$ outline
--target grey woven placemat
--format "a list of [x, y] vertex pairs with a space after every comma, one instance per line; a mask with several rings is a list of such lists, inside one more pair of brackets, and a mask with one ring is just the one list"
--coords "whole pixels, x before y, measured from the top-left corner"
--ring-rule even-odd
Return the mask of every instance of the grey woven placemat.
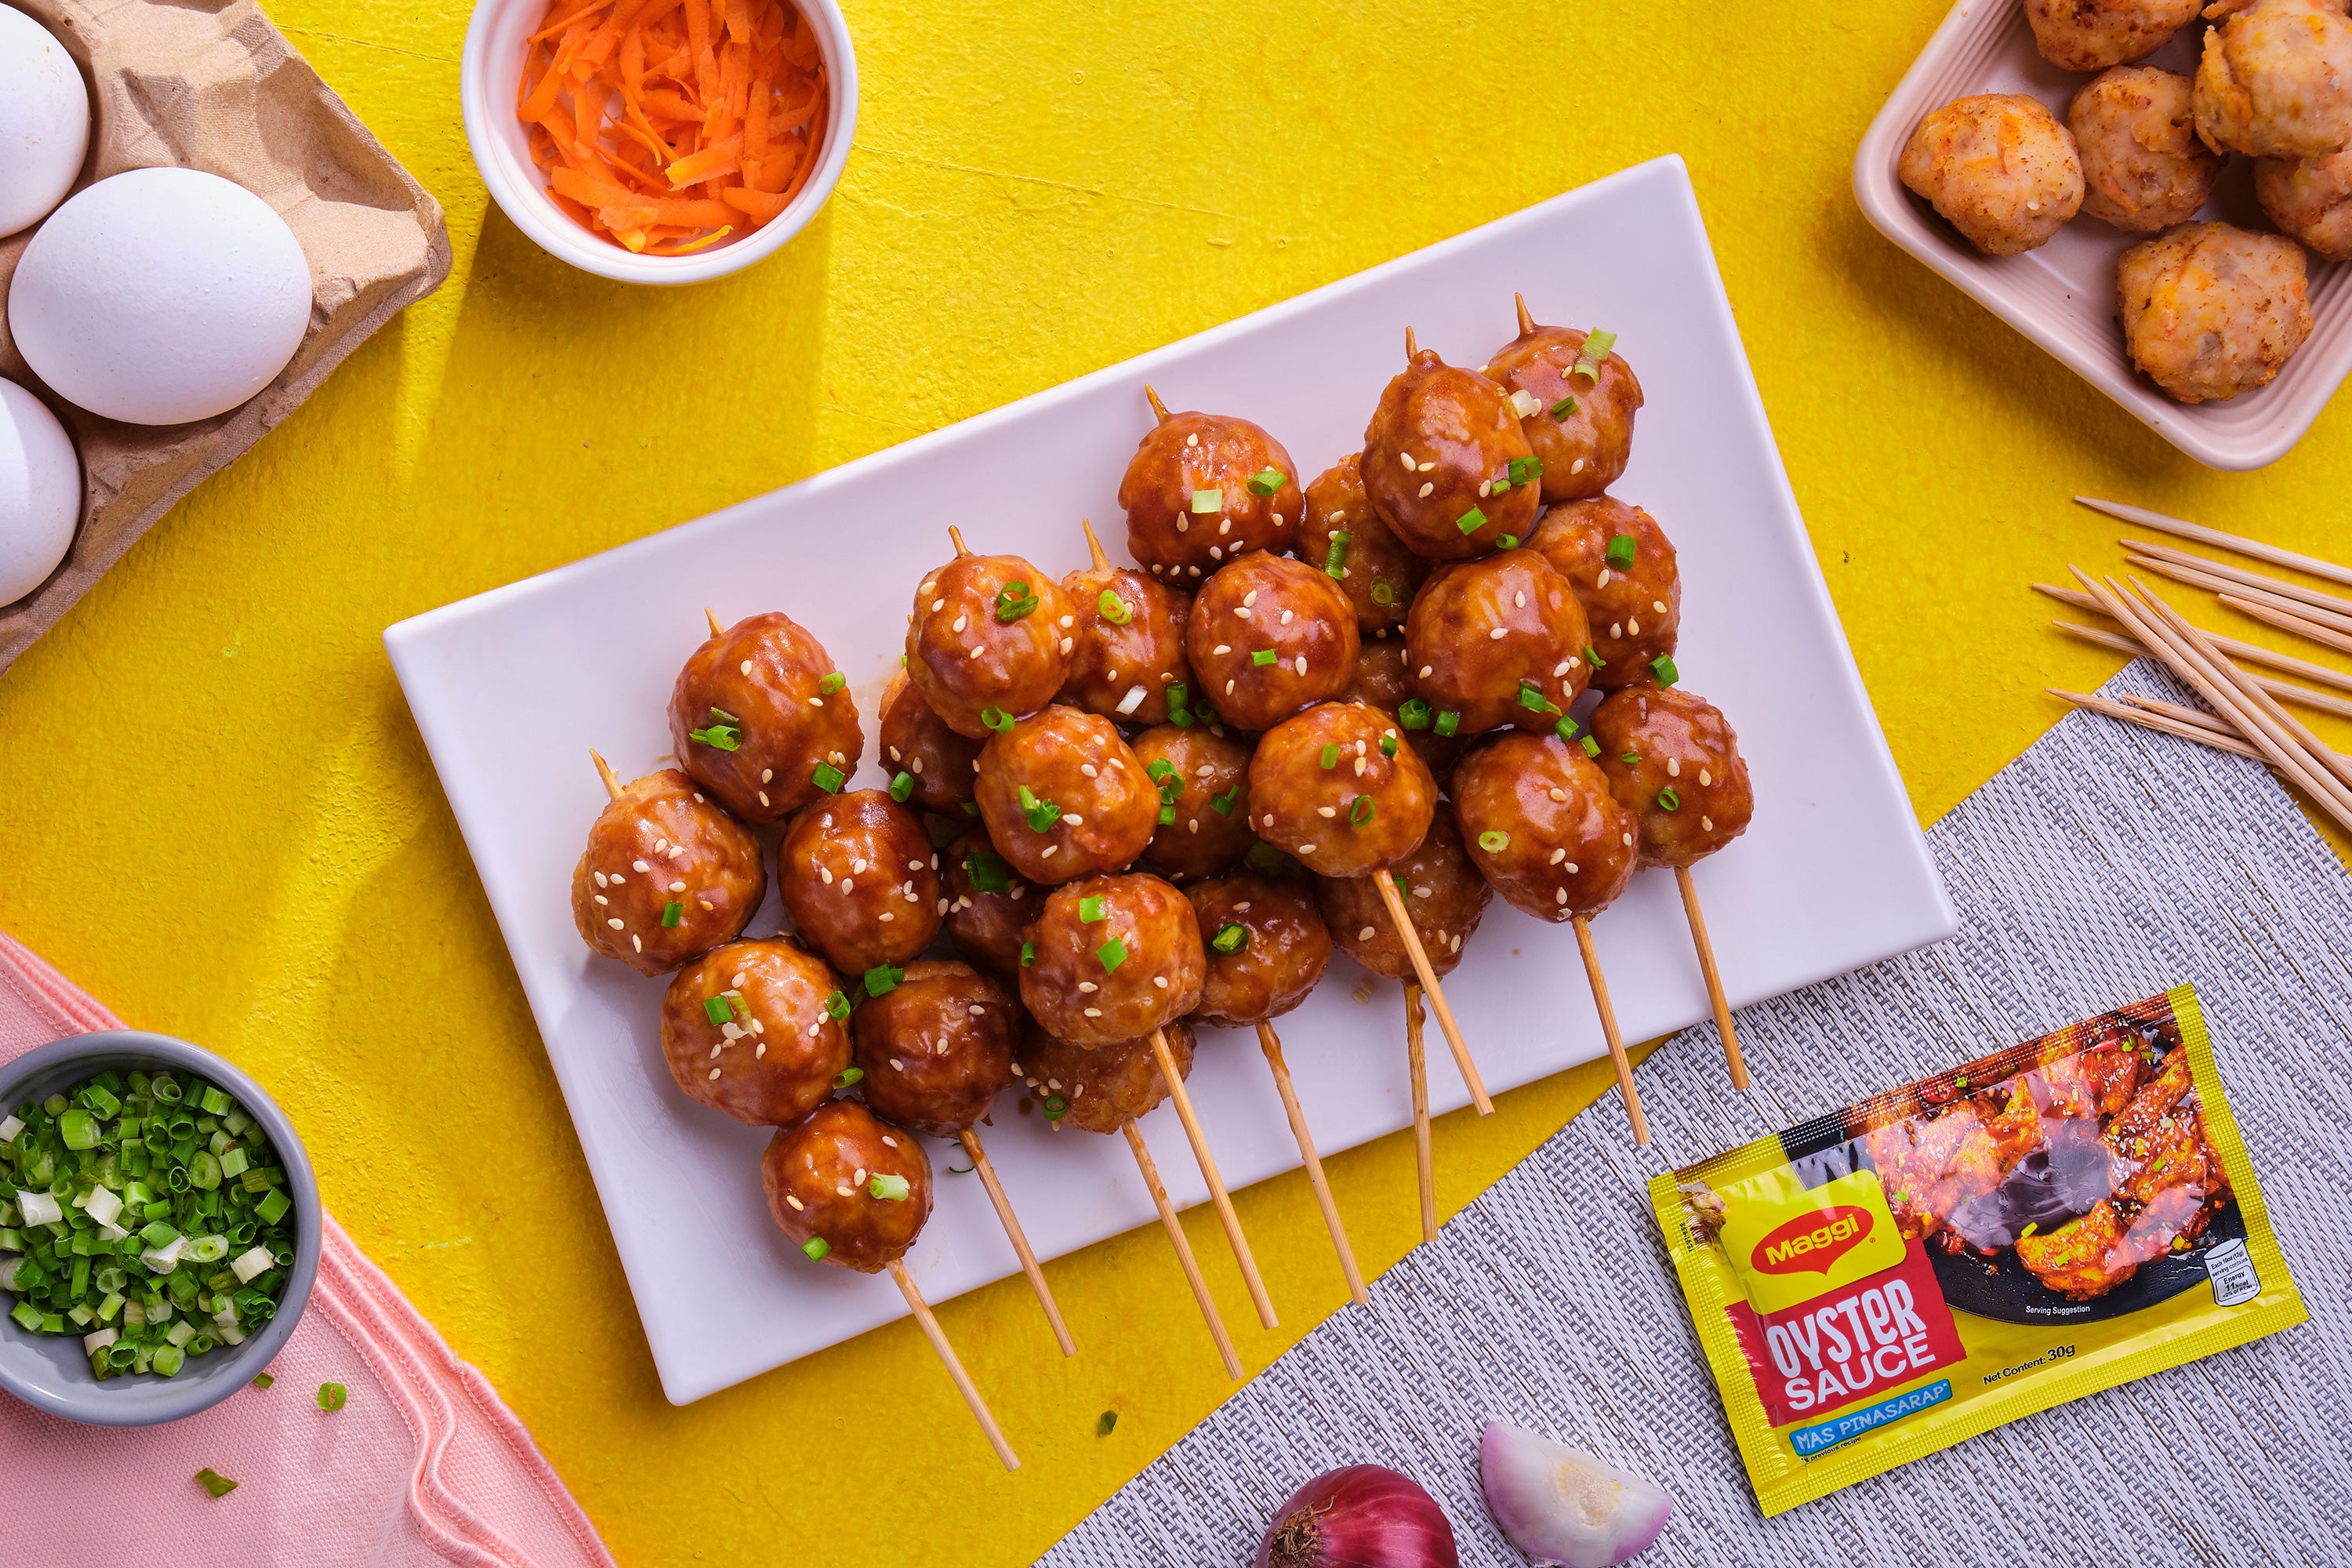
[[[1711, 1024], [1674, 1038], [1640, 1069], [1656, 1155], [1636, 1152], [1613, 1094], [1582, 1114], [1372, 1286], [1370, 1302], [1333, 1315], [1076, 1528], [1042, 1560], [1050, 1568], [1245, 1565], [1265, 1518], [1307, 1477], [1349, 1462], [1385, 1463], [1418, 1477], [1447, 1508], [1467, 1565], [1525, 1563], [1492, 1529], [1475, 1479], [1475, 1436], [1490, 1415], [1547, 1432], [1667, 1486], [1679, 1501], [1665, 1533], [1640, 1563], [2300, 1564], [2352, 1561], [2352, 1276], [2345, 1232], [2352, 1101], [2352, 879], [2263, 767], [2197, 745], [2077, 712], [1936, 826], [1927, 836], [1963, 920], [1956, 940], [1743, 1011], [1738, 1017], [1757, 1088], [1746, 1100], [1729, 1089]], [[1647, 1177], [1902, 1081], [2185, 980], [2198, 985], [2236, 1116], [2311, 1321], [2261, 1342], [2021, 1420], [1768, 1521], [1754, 1500], [1646, 1202]], [[2161, 673], [2142, 663], [2105, 689], [2186, 700]]]

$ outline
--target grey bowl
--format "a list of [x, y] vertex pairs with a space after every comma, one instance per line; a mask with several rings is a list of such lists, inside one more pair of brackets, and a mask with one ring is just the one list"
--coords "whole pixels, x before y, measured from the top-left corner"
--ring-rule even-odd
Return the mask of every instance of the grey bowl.
[[320, 1208], [314, 1177], [302, 1144], [282, 1110], [251, 1078], [217, 1055], [176, 1038], [142, 1031], [123, 1030], [83, 1034], [53, 1041], [0, 1067], [0, 1117], [29, 1100], [43, 1099], [106, 1068], [165, 1068], [221, 1086], [259, 1124], [282, 1162], [294, 1206], [296, 1258], [275, 1316], [242, 1343], [191, 1358], [177, 1376], [121, 1373], [101, 1384], [92, 1373], [78, 1335], [35, 1334], [0, 1313], [0, 1389], [48, 1414], [88, 1424], [117, 1427], [156, 1425], [193, 1415], [226, 1399], [264, 1370], [294, 1331], [311, 1293], [320, 1256]]

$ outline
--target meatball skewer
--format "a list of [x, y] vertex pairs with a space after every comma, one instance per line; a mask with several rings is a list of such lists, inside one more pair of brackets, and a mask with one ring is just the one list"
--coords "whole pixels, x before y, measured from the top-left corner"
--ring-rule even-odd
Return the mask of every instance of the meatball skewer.
[[761, 900], [767, 884], [758, 843], [750, 831], [709, 800], [681, 769], [666, 769], [623, 786], [604, 757], [591, 750], [609, 801], [593, 824], [572, 876], [572, 900], [577, 930], [591, 951], [649, 976], [666, 973], [740, 936]]

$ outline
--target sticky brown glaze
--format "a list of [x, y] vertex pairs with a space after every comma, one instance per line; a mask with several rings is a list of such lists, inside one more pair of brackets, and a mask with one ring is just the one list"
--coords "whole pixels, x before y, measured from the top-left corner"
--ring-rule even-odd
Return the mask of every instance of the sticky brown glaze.
[[1524, 539], [1537, 519], [1538, 483], [1509, 484], [1509, 464], [1535, 455], [1504, 387], [1479, 372], [1446, 365], [1433, 351], [1420, 350], [1387, 387], [1367, 429], [1361, 457], [1362, 480], [1370, 503], [1405, 547], [1430, 560], [1463, 560], [1494, 550], [1504, 534]]
[[730, 942], [681, 969], [667, 990], [660, 1021], [665, 1058], [679, 1088], [691, 1098], [748, 1124], [779, 1126], [797, 1121], [832, 1096], [835, 1079], [852, 1060], [849, 1031], [828, 1010], [827, 1000], [842, 984], [823, 961], [786, 939], [773, 938]]
[[[1129, 554], [1150, 576], [1173, 586], [1192, 587], [1235, 556], [1256, 550], [1282, 552], [1296, 541], [1304, 500], [1298, 487], [1298, 471], [1281, 445], [1259, 426], [1239, 417], [1189, 412], [1171, 415], [1160, 408], [1160, 422], [1143, 437], [1121, 482], [1117, 500], [1126, 512]], [[1249, 480], [1270, 470], [1283, 477], [1271, 494], [1260, 495]], [[1218, 491], [1213, 510], [1192, 510], [1198, 492]]]
[[[939, 718], [960, 735], [984, 739], [991, 731], [982, 715], [992, 710], [1015, 718], [1045, 709], [1064, 684], [1075, 647], [1076, 614], [1059, 584], [1020, 556], [962, 554], [921, 580], [905, 640], [908, 677]], [[1013, 584], [1026, 584], [1027, 595], [1037, 600], [1036, 608], [1008, 622], [998, 617], [1003, 594]]]
[[1338, 584], [1322, 572], [1299, 562], [1260, 552], [1224, 567], [1208, 580], [1194, 599], [1189, 618], [1187, 651], [1203, 695], [1223, 720], [1244, 731], [1262, 731], [1307, 707], [1336, 696], [1351, 679], [1360, 643], [1355, 616]]
[[1522, 430], [1542, 467], [1538, 483], [1542, 500], [1549, 505], [1599, 495], [1622, 476], [1629, 460], [1636, 413], [1643, 405], [1643, 392], [1628, 362], [1612, 349], [1595, 369], [1578, 370], [1590, 333], [1574, 328], [1536, 325], [1522, 309], [1520, 334], [1496, 353], [1485, 374], [1509, 391], [1524, 391], [1537, 406], [1521, 419]]
[[1427, 572], [1427, 563], [1402, 544], [1369, 501], [1360, 473], [1360, 455], [1350, 455], [1313, 480], [1305, 493], [1306, 514], [1297, 550], [1306, 563], [1329, 572], [1335, 538], [1343, 534], [1336, 580], [1354, 610], [1360, 632], [1369, 637], [1402, 626], [1412, 600]]
[[[825, 1243], [820, 1261], [866, 1273], [879, 1273], [910, 1247], [930, 1214], [932, 1199], [930, 1163], [914, 1135], [877, 1118], [866, 1107], [853, 1100], [833, 1100], [795, 1124], [778, 1130], [761, 1161], [761, 1179], [772, 1215], [782, 1231], [805, 1255], [814, 1240]], [[908, 1194], [899, 1199], [877, 1196], [870, 1184], [886, 1175], [904, 1180]]]
[[949, 906], [944, 921], [947, 934], [959, 954], [976, 966], [1008, 985], [1017, 985], [1022, 933], [1041, 905], [1039, 894], [997, 850], [983, 827], [975, 827], [953, 841], [942, 854], [942, 873]]
[[[760, 847], [751, 834], [701, 795], [684, 773], [668, 768], [632, 782], [597, 816], [573, 874], [572, 897], [576, 926], [590, 950], [648, 975], [665, 973], [739, 935], [761, 901], [767, 882]], [[665, 915], [673, 903], [678, 907], [676, 925], [665, 925]]]
[[1221, 726], [1213, 730], [1196, 724], [1185, 727], [1160, 725], [1140, 733], [1132, 743], [1134, 752], [1164, 797], [1172, 790], [1176, 798], [1165, 804], [1173, 819], [1158, 825], [1143, 858], [1150, 868], [1172, 881], [1185, 882], [1221, 872], [1237, 863], [1257, 841], [1249, 826], [1247, 774], [1252, 748]]
[[1598, 762], [1617, 801], [1637, 816], [1641, 864], [1683, 868], [1714, 852], [1742, 834], [1752, 817], [1754, 803], [1748, 774], [1733, 730], [1718, 709], [1687, 690], [1632, 688], [1611, 695], [1591, 716], [1591, 731], [1601, 749]]
[[[1391, 716], [1362, 704], [1332, 702], [1318, 705], [1262, 736], [1249, 770], [1254, 833], [1324, 877], [1352, 877], [1399, 859], [1422, 840], [1433, 816], [1437, 792], [1433, 777]], [[1324, 766], [1328, 746], [1333, 765]]]
[[938, 857], [918, 815], [880, 791], [865, 790], [814, 803], [794, 818], [779, 849], [779, 891], [797, 932], [842, 973], [854, 977], [882, 964], [901, 964], [921, 952], [939, 933], [945, 903], [938, 874]]
[[[1676, 552], [1662, 529], [1647, 511], [1606, 495], [1550, 509], [1529, 542], [1564, 578], [1584, 609], [1593, 648], [1603, 661], [1591, 676], [1592, 686], [1610, 691], [1652, 679], [1651, 661], [1675, 652], [1679, 634], [1680, 590]], [[1634, 540], [1634, 556], [1629, 568], [1616, 569], [1607, 558], [1608, 545], [1620, 535]]]
[[[1298, 1006], [1322, 977], [1333, 952], [1333, 942], [1307, 885], [1295, 879], [1276, 879], [1245, 870], [1187, 889], [1206, 947], [1206, 969], [1197, 1014], [1204, 1022], [1244, 1026], [1273, 1019]], [[1240, 943], [1231, 953], [1220, 949], [1220, 939]]]
[[1458, 728], [1453, 736], [1437, 734], [1431, 716], [1416, 714], [1416, 723], [1406, 723], [1402, 710], [1410, 696], [1408, 650], [1402, 637], [1392, 637], [1361, 645], [1354, 678], [1339, 700], [1373, 707], [1397, 719], [1406, 742], [1420, 754], [1441, 786], [1468, 740]]
[[1553, 736], [1521, 733], [1502, 735], [1468, 752], [1455, 770], [1454, 805], [1465, 848], [1486, 880], [1512, 905], [1540, 919], [1560, 921], [1598, 913], [1623, 891], [1637, 863], [1636, 819], [1612, 795], [1607, 778], [1579, 747]]
[[933, 712], [902, 668], [892, 675], [881, 701], [879, 741], [884, 769], [894, 777], [903, 771], [910, 779], [909, 805], [943, 815], [961, 816], [963, 804], [971, 801], [982, 741], [957, 733]]
[[880, 996], [860, 1000], [852, 1017], [856, 1063], [864, 1072], [860, 1089], [868, 1106], [883, 1119], [928, 1136], [951, 1140], [982, 1119], [1013, 1077], [1012, 1064], [1023, 1025], [1020, 1010], [1003, 986], [961, 961], [927, 961], [909, 963], [898, 986]]
[[[1160, 793], [1111, 721], [1058, 704], [1025, 720], [992, 740], [983, 750], [976, 795], [984, 822], [998, 850], [1030, 881], [1052, 884], [1098, 872], [1123, 869], [1141, 855], [1158, 825]], [[1030, 822], [1031, 803], [1056, 807], [1050, 824], [1041, 829]]]
[[[1088, 1047], [1055, 1037], [1032, 1021], [1014, 1070], [1040, 1099], [1048, 1126], [1057, 1131], [1069, 1127], [1090, 1132], [1113, 1133], [1158, 1107], [1171, 1094], [1148, 1037]], [[1180, 1019], [1163, 1028], [1164, 1037], [1180, 1079], [1188, 1078], [1196, 1043], [1192, 1026]]]
[[1381, 875], [1398, 877], [1404, 907], [1435, 973], [1442, 977], [1459, 964], [1466, 941], [1475, 931], [1493, 892], [1465, 851], [1452, 809], [1441, 807], [1419, 847], [1381, 871], [1347, 879], [1315, 879], [1317, 903], [1337, 946], [1370, 972], [1390, 979], [1413, 980], [1417, 973], [1371, 878]]
[[787, 616], [774, 612], [749, 616], [702, 643], [689, 657], [674, 687], [668, 713], [673, 750], [685, 770], [711, 797], [741, 820], [760, 825], [780, 820], [824, 791], [815, 778], [819, 766], [830, 766], [846, 776], [855, 771], [865, 740], [855, 699], [818, 640]]
[[[1146, 725], [1165, 722], [1169, 713], [1168, 688], [1192, 682], [1184, 645], [1191, 599], [1136, 570], [1106, 566], [1073, 571], [1063, 583], [1076, 616], [1070, 669], [1056, 700], [1118, 722]], [[1114, 595], [1125, 621], [1116, 620], [1104, 609], [1104, 594]]]
[[1022, 1002], [1039, 1023], [1056, 1037], [1080, 1046], [1106, 1045], [1141, 1036], [1194, 1010], [1205, 973], [1201, 933], [1191, 905], [1178, 889], [1155, 876], [1095, 876], [1055, 889], [1047, 896], [1035, 921], [1024, 934], [1034, 956], [1019, 973]]
[[1434, 570], [1412, 606], [1407, 630], [1409, 686], [1436, 714], [1457, 713], [1459, 735], [1507, 727], [1549, 730], [1582, 692], [1591, 673], [1582, 651], [1588, 644], [1587, 618], [1572, 589], [1544, 556], [1532, 549], [1514, 549], [1470, 562], [1451, 563]]

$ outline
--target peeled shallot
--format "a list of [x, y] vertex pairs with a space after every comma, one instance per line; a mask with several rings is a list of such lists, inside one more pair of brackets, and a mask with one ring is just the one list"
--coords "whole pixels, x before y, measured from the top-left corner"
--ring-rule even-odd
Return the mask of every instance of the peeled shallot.
[[1608, 1568], [1626, 1562], [1654, 1542], [1674, 1506], [1672, 1497], [1658, 1487], [1527, 1430], [1491, 1421], [1485, 1430], [1480, 1453], [1481, 1479], [1491, 1513], [1507, 1539], [1538, 1562], [1570, 1568]]

